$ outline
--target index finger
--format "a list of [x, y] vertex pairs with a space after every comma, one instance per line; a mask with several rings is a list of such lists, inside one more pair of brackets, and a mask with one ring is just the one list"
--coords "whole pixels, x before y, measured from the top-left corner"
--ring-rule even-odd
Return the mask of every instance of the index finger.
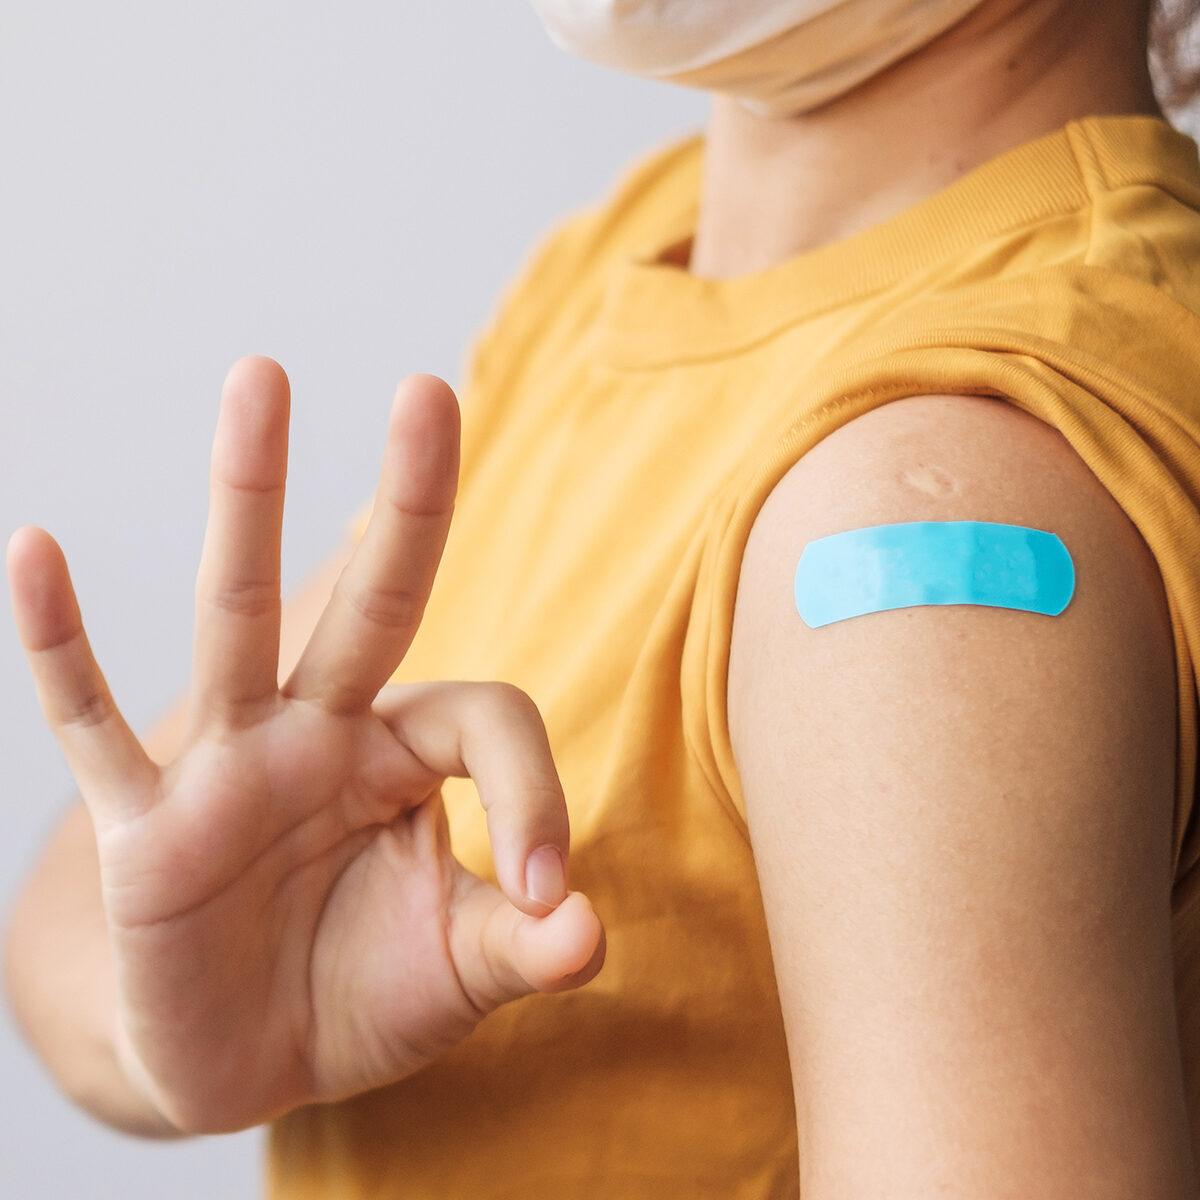
[[281, 691], [286, 696], [313, 701], [332, 712], [344, 713], [368, 708], [407, 652], [424, 613], [448, 534], [457, 490], [460, 442], [460, 412], [453, 390], [437, 376], [421, 373], [407, 376], [398, 387], [392, 408], [381, 476], [372, 512], [361, 541], [343, 571], [303, 653]]
[[[534, 700], [517, 686], [501, 681], [438, 680], [396, 685], [383, 691], [374, 709], [400, 743], [433, 775], [472, 778], [484, 809], [498, 885], [513, 906], [529, 915], [542, 916], [558, 907], [567, 898], [570, 828], [568, 809], [543, 717]], [[429, 790], [424, 780], [413, 791]]]

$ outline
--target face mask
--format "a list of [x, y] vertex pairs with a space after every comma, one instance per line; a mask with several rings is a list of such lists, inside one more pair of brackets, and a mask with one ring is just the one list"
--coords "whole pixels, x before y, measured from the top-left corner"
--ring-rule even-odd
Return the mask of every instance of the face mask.
[[784, 116], [805, 112], [847, 92], [950, 28], [984, 0], [529, 0], [554, 42], [575, 56], [628, 73], [731, 95], [757, 116]]

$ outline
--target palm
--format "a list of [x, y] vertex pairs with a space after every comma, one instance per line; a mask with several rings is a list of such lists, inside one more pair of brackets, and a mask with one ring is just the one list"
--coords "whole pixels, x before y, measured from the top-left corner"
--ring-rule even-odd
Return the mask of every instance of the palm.
[[[273, 414], [269, 399], [223, 407], [213, 458], [213, 499], [197, 591], [196, 649], [185, 748], [166, 768], [150, 763], [110, 702], [82, 634], [64, 562], [57, 584], [59, 604], [36, 612], [14, 573], [15, 607], [47, 717], [74, 770], [95, 825], [123, 1037], [165, 1112], [185, 1129], [240, 1129], [304, 1103], [344, 1097], [404, 1077], [467, 1034], [486, 1011], [527, 991], [572, 986], [595, 974], [603, 955], [602, 930], [578, 893], [542, 905], [527, 896], [525, 860], [537, 845], [566, 846], [565, 808], [545, 802], [553, 769], [540, 720], [512, 691], [462, 683], [383, 686], [415, 633], [448, 530], [457, 466], [457, 412], [432, 392], [400, 417], [425, 426], [426, 458], [413, 464], [415, 432], [394, 419], [375, 515], [296, 668], [282, 688], [277, 687], [279, 530], [286, 445], [286, 401]], [[450, 855], [439, 785], [448, 774], [474, 775], [488, 809], [501, 891], [469, 874]], [[501, 779], [504, 758], [524, 761], [524, 780]], [[52, 576], [58, 565], [43, 558], [38, 569]]]

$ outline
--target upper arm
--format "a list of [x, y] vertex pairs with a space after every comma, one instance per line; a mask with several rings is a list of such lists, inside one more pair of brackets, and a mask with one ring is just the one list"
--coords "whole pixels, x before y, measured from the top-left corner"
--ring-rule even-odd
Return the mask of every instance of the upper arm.
[[[734, 617], [728, 683], [729, 725], [766, 912], [792, 1064], [805, 1200], [948, 1196], [1176, 1200], [1197, 1194], [1174, 1008], [1170, 911], [1176, 696], [1170, 622], [1157, 566], [1136, 528], [1059, 432], [1002, 400], [924, 395], [896, 401], [854, 419], [813, 448], [777, 485], [757, 516], [744, 553]], [[1057, 532], [1077, 570], [1074, 597], [1059, 616], [965, 604], [904, 607], [810, 628], [795, 610], [792, 577], [805, 544], [829, 533], [879, 524], [961, 520], [1000, 522]]]

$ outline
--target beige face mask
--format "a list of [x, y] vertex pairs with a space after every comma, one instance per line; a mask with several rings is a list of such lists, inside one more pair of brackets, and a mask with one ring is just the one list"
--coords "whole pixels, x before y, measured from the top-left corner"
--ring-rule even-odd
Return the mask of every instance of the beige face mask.
[[847, 92], [950, 28], [984, 0], [529, 0], [554, 43], [580, 58], [629, 73], [733, 96], [755, 115], [784, 116], [806, 112]]

